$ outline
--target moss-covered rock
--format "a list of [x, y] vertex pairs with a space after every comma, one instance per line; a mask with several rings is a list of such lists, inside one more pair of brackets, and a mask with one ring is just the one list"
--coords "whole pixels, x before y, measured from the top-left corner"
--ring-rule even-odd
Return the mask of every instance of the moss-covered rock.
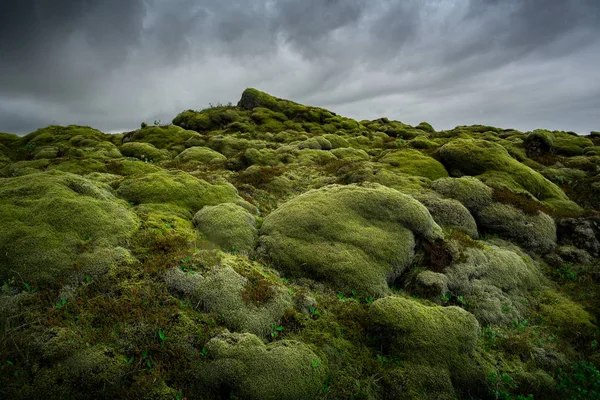
[[494, 203], [479, 211], [477, 215], [477, 219], [482, 230], [491, 233], [495, 233], [515, 241], [523, 247], [541, 254], [544, 254], [552, 251], [556, 245], [557, 236], [556, 225], [553, 219], [542, 211], [532, 215], [523, 212], [508, 204]]
[[415, 239], [414, 234], [429, 240], [441, 238], [441, 229], [435, 222], [425, 207], [411, 197], [394, 190], [377, 185], [372, 187], [348, 186], [337, 186], [333, 185], [319, 190], [310, 191], [287, 202], [265, 218], [260, 233], [261, 250], [272, 260], [273, 266], [292, 276], [301, 276], [327, 281], [338, 290], [349, 292], [353, 290], [370, 295], [381, 295], [386, 292], [387, 282], [392, 282], [412, 261]]
[[561, 189], [537, 172], [513, 159], [502, 145], [487, 141], [472, 139], [457, 139], [443, 146], [439, 151], [440, 156], [445, 164], [454, 171], [459, 169], [461, 173], [476, 176], [488, 173], [488, 177], [503, 178], [499, 180], [494, 178], [491, 183], [508, 187], [514, 191], [519, 189], [527, 191], [539, 200], [551, 199], [569, 201]]
[[205, 206], [195, 214], [193, 221], [197, 228], [202, 233], [210, 240], [226, 250], [247, 253], [253, 250], [257, 241], [258, 236], [255, 218], [243, 208], [235, 204], [227, 203], [211, 206]]
[[200, 147], [197, 146], [188, 148], [179, 154], [176, 158], [176, 160], [184, 163], [189, 162], [197, 162], [205, 164], [211, 163], [224, 162], [227, 158], [223, 155], [207, 147]]
[[234, 202], [239, 200], [236, 189], [232, 185], [218, 184], [213, 185], [198, 179], [182, 171], [162, 171], [131, 177], [123, 181], [116, 192], [128, 201], [135, 204], [152, 203], [168, 203], [184, 207], [194, 212], [207, 205], [215, 205], [227, 202]]
[[[460, 391], [470, 389], [476, 392], [481, 385], [485, 374], [472, 358], [476, 348], [480, 331], [479, 324], [473, 315], [458, 307], [425, 306], [413, 300], [401, 297], [390, 296], [375, 301], [369, 308], [369, 327], [389, 353], [403, 360], [407, 374], [407, 392], [411, 394], [406, 398], [458, 398]], [[435, 368], [435, 374], [409, 373], [414, 369], [420, 371], [424, 368]]]
[[325, 363], [305, 345], [299, 342], [286, 340], [272, 343], [266, 345], [258, 338], [251, 334], [224, 333], [212, 339], [207, 343], [206, 348], [211, 359], [208, 367], [202, 374], [203, 380], [218, 393], [225, 393], [249, 400], [296, 400], [317, 398], [322, 392], [322, 385], [325, 379]]
[[395, 151], [385, 154], [381, 159], [380, 157], [379, 162], [390, 165], [394, 170], [400, 172], [415, 176], [421, 176], [433, 180], [441, 178], [448, 177], [448, 173], [442, 164], [438, 161], [429, 156], [426, 155], [417, 150], [409, 149], [405, 150]]
[[107, 346], [96, 345], [90, 348], [85, 349], [63, 361], [56, 362], [52, 367], [42, 369], [35, 377], [33, 384], [35, 392], [31, 394], [36, 397], [40, 393], [49, 398], [86, 398], [92, 393], [101, 393], [107, 397], [117, 396], [120, 391], [122, 383], [126, 378], [128, 366], [123, 360], [123, 356]]
[[576, 303], [560, 293], [547, 289], [541, 293], [538, 299], [539, 303], [540, 313], [545, 319], [546, 323], [567, 337], [591, 338], [597, 328], [595, 322], [595, 318], [583, 308], [580, 304]]
[[467, 208], [457, 200], [451, 199], [444, 199], [437, 196], [429, 195], [415, 195], [416, 198], [427, 208], [434, 219], [440, 226], [450, 229], [458, 230], [468, 235], [474, 239], [478, 239], [478, 228], [475, 220]]
[[554, 151], [558, 154], [566, 156], [575, 156], [584, 154], [584, 149], [594, 145], [590, 139], [580, 136], [576, 135], [572, 135], [566, 132], [555, 131], [554, 133], [554, 144], [553, 142]]
[[463, 177], [459, 178], [444, 178], [436, 180], [432, 184], [432, 189], [445, 196], [459, 201], [468, 209], [472, 212], [475, 213], [493, 202], [493, 190], [476, 178], [472, 177]]
[[182, 145], [191, 138], [201, 136], [196, 132], [191, 130], [187, 130], [175, 125], [169, 125], [165, 126], [147, 126], [137, 130], [123, 134], [122, 143], [139, 142], [149, 143], [159, 149], [168, 149], [177, 145]]
[[[287, 290], [279, 284], [274, 276], [268, 274], [261, 268], [248, 262], [234, 258], [226, 258], [222, 263], [213, 267], [208, 272], [198, 273], [186, 273], [178, 269], [172, 269], [168, 271], [165, 278], [171, 290], [176, 294], [188, 299], [201, 306], [204, 311], [221, 315], [227, 327], [232, 330], [244, 332], [250, 332], [261, 337], [267, 337], [272, 331], [272, 325], [278, 326], [287, 309], [291, 308], [293, 303]], [[237, 272], [234, 267], [238, 269], [241, 273]]]
[[352, 161], [360, 161], [367, 160], [371, 157], [363, 150], [351, 148], [336, 148], [331, 151], [331, 153], [341, 160]]
[[131, 143], [126, 143], [120, 148], [121, 152], [124, 156], [136, 158], [143, 161], [147, 161], [156, 162], [170, 158], [169, 152], [165, 150], [160, 150], [151, 144], [147, 143], [139, 142], [129, 142]]
[[460, 256], [455, 257], [455, 262], [444, 271], [447, 278], [448, 289], [454, 296], [463, 296], [465, 305], [470, 303], [474, 309], [473, 313], [482, 325], [495, 324], [508, 324], [515, 318], [522, 318], [524, 310], [523, 300], [531, 290], [538, 290], [542, 287], [543, 279], [541, 272], [533, 260], [515, 248], [504, 248], [488, 243], [485, 248], [461, 246]]
[[3, 249], [0, 253], [0, 272], [2, 281], [16, 275], [29, 284], [47, 285], [55, 283], [72, 271], [79, 254], [99, 248], [116, 246], [130, 238], [138, 226], [137, 218], [127, 207], [125, 202], [114, 197], [107, 187], [76, 175], [55, 171], [0, 180], [0, 218], [3, 222], [0, 226], [0, 239]]

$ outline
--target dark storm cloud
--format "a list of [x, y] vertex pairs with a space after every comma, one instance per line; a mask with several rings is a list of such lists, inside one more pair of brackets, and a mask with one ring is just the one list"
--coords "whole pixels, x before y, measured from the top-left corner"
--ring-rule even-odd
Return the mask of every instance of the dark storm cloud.
[[107, 131], [135, 128], [142, 120], [169, 120], [182, 109], [207, 107], [208, 103], [236, 101], [245, 87], [254, 86], [278, 96], [325, 107], [358, 119], [386, 116], [412, 123], [427, 119], [440, 129], [462, 124], [485, 123], [525, 130], [541, 127], [587, 131], [600, 128], [599, 104], [600, 94], [600, 2], [593, 0], [262, 0], [175, 0], [171, 1], [149, 0], [21, 0], [2, 2], [0, 13], [0, 130], [24, 133], [51, 123], [85, 123]]

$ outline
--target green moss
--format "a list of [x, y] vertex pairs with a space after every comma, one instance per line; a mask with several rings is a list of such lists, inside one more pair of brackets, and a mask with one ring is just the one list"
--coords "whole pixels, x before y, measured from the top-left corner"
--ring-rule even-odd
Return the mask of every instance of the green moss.
[[556, 244], [557, 235], [555, 222], [551, 217], [544, 213], [540, 212], [533, 214], [527, 214], [507, 204], [494, 203], [479, 211], [477, 215], [477, 219], [482, 230], [489, 233], [495, 233], [515, 241], [520, 245], [530, 250], [544, 254], [552, 251]]
[[155, 162], [171, 158], [169, 152], [165, 150], [160, 150], [153, 146], [152, 144], [140, 142], [129, 142], [131, 143], [126, 143], [120, 148], [121, 152], [124, 156], [131, 157], [139, 159], [143, 161], [148, 161]]
[[185, 207], [194, 212], [207, 205], [215, 205], [227, 202], [236, 202], [239, 198], [236, 190], [232, 185], [220, 184], [212, 185], [202, 180], [197, 179], [183, 171], [162, 171], [131, 177], [123, 181], [116, 192], [128, 201], [135, 204], [152, 203], [167, 203]]
[[327, 134], [323, 136], [323, 137], [330, 142], [331, 146], [332, 149], [345, 148], [350, 146], [349, 142], [344, 138], [342, 136], [335, 134]]
[[208, 163], [216, 163], [225, 161], [226, 157], [219, 153], [209, 148], [205, 147], [190, 147], [179, 154], [176, 158], [176, 160], [184, 163], [191, 162], [197, 162], [205, 164]]
[[493, 190], [476, 178], [472, 177], [464, 177], [460, 178], [444, 178], [436, 180], [432, 183], [432, 188], [439, 193], [447, 197], [458, 200], [468, 209], [472, 212], [475, 213], [493, 202], [492, 198]]
[[333, 161], [337, 161], [337, 157], [329, 151], [318, 150], [306, 149], [298, 151], [298, 162], [302, 165], [316, 165], [318, 166], [325, 165]]
[[113, 160], [106, 165], [106, 172], [113, 174], [127, 176], [133, 176], [140, 175], [162, 171], [161, 167], [143, 161], [135, 160]]
[[414, 234], [432, 240], [441, 237], [441, 229], [433, 220], [425, 207], [412, 198], [392, 189], [379, 186], [370, 187], [348, 186], [331, 186], [308, 192], [289, 201], [266, 217], [260, 231], [261, 250], [272, 260], [273, 266], [292, 276], [303, 276], [328, 282], [338, 290], [349, 292], [353, 290], [370, 295], [381, 295], [386, 292], [386, 282], [391, 282], [411, 263], [415, 243]]
[[341, 160], [352, 161], [358, 161], [367, 160], [371, 157], [363, 150], [356, 149], [347, 147], [349, 148], [337, 148], [332, 150], [331, 153]]
[[422, 136], [419, 136], [409, 141], [408, 144], [412, 147], [418, 149], [432, 149], [440, 146], [438, 144]]
[[429, 123], [425, 122], [422, 122], [414, 128], [430, 133], [435, 133], [435, 131], [431, 125]]
[[462, 232], [474, 239], [478, 239], [478, 230], [475, 220], [467, 208], [458, 201], [453, 199], [444, 199], [437, 196], [427, 195], [415, 195], [415, 198], [421, 202], [427, 208], [434, 219], [439, 225], [445, 228], [457, 230]]
[[71, 159], [65, 160], [57, 164], [52, 164], [48, 166], [47, 170], [57, 170], [71, 173], [81, 175], [85, 175], [90, 173], [97, 172], [97, 173], [106, 171], [106, 165], [103, 161], [94, 159], [86, 158], [80, 159]]
[[479, 247], [459, 245], [462, 249], [460, 257], [455, 257], [455, 262], [445, 270], [449, 291], [456, 296], [463, 296], [463, 302], [470, 305], [472, 311], [482, 325], [495, 324], [509, 324], [515, 318], [522, 318], [524, 314], [523, 300], [531, 290], [539, 290], [542, 286], [543, 278], [537, 266], [531, 259], [516, 248], [503, 248], [487, 243], [484, 248]]
[[181, 145], [192, 138], [196, 137], [197, 138], [201, 136], [198, 133], [191, 130], [187, 130], [175, 125], [169, 125], [165, 126], [148, 126], [125, 134], [122, 139], [123, 143], [136, 142], [141, 142], [148, 143], [159, 149], [168, 149], [176, 145]]
[[127, 208], [124, 202], [115, 198], [104, 186], [73, 174], [52, 171], [20, 177], [0, 180], [0, 219], [4, 221], [0, 228], [0, 241], [4, 249], [0, 253], [0, 272], [2, 281], [13, 276], [18, 276], [26, 282], [44, 285], [55, 283], [72, 271], [73, 265], [79, 254], [90, 249], [115, 246], [127, 240], [138, 227], [137, 219]]
[[212, 360], [203, 374], [203, 380], [217, 392], [222, 392], [249, 400], [296, 400], [317, 398], [322, 392], [322, 384], [325, 379], [325, 363], [311, 351], [309, 347], [299, 342], [285, 340], [266, 345], [254, 335], [245, 333], [239, 334], [227, 332], [212, 339], [205, 345]]
[[396, 171], [412, 175], [425, 177], [432, 180], [447, 177], [448, 175], [447, 171], [441, 163], [431, 157], [424, 154], [417, 150], [407, 149], [408, 150], [403, 150], [386, 153], [383, 157], [379, 159], [379, 162], [387, 164], [391, 166]]
[[540, 313], [544, 318], [546, 324], [557, 330], [566, 337], [571, 338], [575, 337], [582, 338], [590, 338], [597, 329], [595, 322], [595, 318], [589, 313], [579, 304], [559, 293], [549, 289], [542, 292], [538, 298]]
[[439, 152], [444, 163], [452, 170], [458, 170], [462, 173], [472, 175], [482, 175], [500, 178], [492, 181], [496, 186], [504, 185], [514, 190], [520, 188], [527, 191], [540, 200], [554, 199], [569, 200], [561, 189], [537, 172], [513, 159], [503, 147], [498, 144], [486, 141], [470, 139], [457, 139], [443, 146]]
[[278, 154], [275, 150], [267, 149], [258, 150], [253, 148], [249, 148], [251, 149], [246, 150], [243, 157], [243, 160], [246, 165], [274, 166], [276, 166], [282, 163]]
[[[401, 358], [409, 375], [407, 391], [414, 394], [419, 393], [423, 398], [457, 398], [461, 390], [470, 389], [476, 392], [481, 385], [485, 375], [473, 359], [480, 331], [479, 324], [473, 315], [458, 307], [425, 306], [413, 300], [401, 297], [385, 297], [374, 302], [369, 309], [369, 320], [370, 330], [376, 335], [378, 340], [390, 354]], [[436, 370], [434, 373], [422, 373], [429, 368]], [[421, 373], [410, 373], [415, 370]]]
[[43, 393], [45, 397], [54, 398], [86, 398], [93, 393], [101, 393], [105, 396], [110, 397], [117, 396], [126, 377], [128, 366], [123, 360], [123, 356], [107, 346], [97, 345], [77, 353], [65, 360], [56, 362], [52, 367], [42, 369], [35, 377], [33, 384], [33, 396]]
[[554, 134], [555, 138], [554, 143], [554, 149], [556, 153], [561, 155], [568, 156], [575, 156], [583, 154], [583, 149], [595, 145], [591, 140], [584, 137], [575, 135], [571, 135], [565, 132], [561, 132], [555, 131]]
[[550, 131], [538, 129], [527, 134], [525, 138], [524, 143], [527, 149], [528, 153], [532, 156], [539, 156], [545, 153], [553, 151], [554, 147], [554, 141], [555, 137]]
[[238, 269], [249, 262], [233, 257], [223, 259], [222, 264], [212, 267], [209, 272], [187, 274], [179, 269], [172, 269], [168, 271], [165, 278], [171, 290], [176, 294], [188, 299], [195, 304], [199, 305], [205, 311], [221, 315], [227, 327], [232, 330], [252, 333], [262, 337], [267, 337], [272, 330], [271, 325], [278, 326], [287, 309], [292, 307], [291, 297], [287, 290], [280, 285], [261, 268], [252, 264], [241, 270], [247, 277], [237, 272], [234, 267]]
[[254, 249], [258, 235], [255, 227], [256, 223], [255, 218], [243, 208], [237, 205], [228, 203], [211, 206], [206, 206], [196, 213], [193, 220], [198, 230], [204, 234], [207, 238], [226, 250], [246, 253]]
[[350, 163], [338, 169], [337, 174], [343, 183], [352, 183], [371, 182], [380, 184], [397, 190], [406, 194], [419, 194], [427, 190], [431, 187], [431, 181], [427, 178], [416, 176], [412, 176], [389, 169], [385, 169], [385, 166], [379, 163], [365, 162], [350, 162]]

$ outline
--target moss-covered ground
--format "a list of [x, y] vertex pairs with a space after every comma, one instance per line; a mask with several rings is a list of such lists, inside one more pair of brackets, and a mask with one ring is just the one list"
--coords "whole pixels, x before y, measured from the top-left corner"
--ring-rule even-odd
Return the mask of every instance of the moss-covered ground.
[[113, 136], [85, 126], [50, 126], [21, 137], [0, 132], [0, 398], [5, 399], [489, 399], [600, 399], [600, 134], [584, 135], [539, 129], [528, 133], [476, 124], [439, 132], [426, 122], [413, 126], [385, 118], [360, 122], [248, 88], [238, 104], [181, 112], [170, 125], [148, 126]]

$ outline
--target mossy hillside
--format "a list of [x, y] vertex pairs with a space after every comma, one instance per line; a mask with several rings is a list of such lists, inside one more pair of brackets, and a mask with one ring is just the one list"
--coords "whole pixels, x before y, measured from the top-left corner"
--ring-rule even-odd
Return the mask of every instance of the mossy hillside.
[[73, 265], [79, 254], [97, 248], [115, 246], [124, 242], [133, 235], [138, 225], [137, 219], [124, 201], [118, 199], [104, 186], [73, 174], [54, 171], [0, 180], [2, 225], [0, 234], [3, 250], [0, 259], [2, 281], [14, 276], [28, 284], [43, 285], [55, 284], [73, 269]]
[[11, 144], [16, 159], [52, 159], [66, 157], [107, 158], [116, 158], [121, 157], [121, 154], [115, 145], [109, 141], [108, 135], [90, 127], [73, 125], [65, 126], [59, 126], [53, 125], [38, 130], [22, 137]]
[[426, 208], [413, 198], [391, 189], [380, 186], [369, 187], [351, 186], [330, 186], [323, 189], [311, 191], [289, 201], [265, 218], [260, 231], [260, 242], [261, 250], [274, 266], [287, 274], [298, 277], [310, 277], [328, 282], [336, 289], [348, 293], [353, 290], [363, 294], [381, 296], [386, 292], [387, 287], [412, 261], [416, 235], [425, 239], [434, 240], [442, 237], [441, 228], [436, 224]]
[[322, 393], [322, 385], [325, 379], [325, 364], [305, 344], [294, 341], [281, 341], [265, 345], [258, 337], [248, 333], [239, 334], [227, 332], [212, 339], [207, 343], [206, 348], [212, 360], [202, 377], [208, 385], [212, 386], [217, 393], [225, 393], [249, 400], [302, 399], [314, 399]]
[[[533, 153], [525, 132], [477, 125], [435, 132], [426, 123], [415, 127], [385, 118], [369, 121], [356, 121], [316, 108], [276, 99], [249, 109], [223, 105], [184, 113], [178, 125], [197, 119], [195, 127], [155, 126], [123, 134], [105, 134], [88, 127], [47, 127], [26, 138], [0, 134], [0, 152], [9, 158], [0, 169], [0, 183], [33, 177], [32, 194], [40, 178], [70, 171], [98, 189], [135, 221], [133, 228], [111, 245], [84, 240], [69, 224], [65, 236], [40, 223], [31, 232], [16, 228], [16, 235], [29, 238], [30, 258], [43, 263], [48, 252], [64, 261], [65, 274], [42, 286], [11, 274], [0, 285], [0, 397], [30, 399], [46, 393], [74, 398], [162, 398], [279, 397], [284, 395], [239, 389], [249, 381], [276, 380], [281, 376], [251, 369], [245, 357], [213, 357], [206, 344], [219, 335], [253, 334], [269, 349], [279, 343], [300, 343], [319, 359], [310, 368], [323, 368], [313, 398], [503, 398], [572, 398], [578, 387], [593, 384], [593, 374], [581, 375], [579, 366], [598, 366], [597, 321], [600, 302], [596, 257], [600, 248], [593, 209], [600, 209], [597, 172], [600, 160], [592, 146], [567, 132], [567, 142], [574, 138], [577, 156], [554, 148]], [[371, 307], [378, 296], [359, 290], [365, 266], [381, 265], [363, 276], [376, 276], [383, 296], [399, 297], [424, 307], [426, 317], [455, 306], [475, 316], [482, 328], [474, 351], [465, 354], [443, 345], [432, 362], [424, 359], [432, 350], [402, 350], [418, 340], [399, 332], [396, 351], [391, 353], [391, 331], [370, 326]], [[451, 176], [462, 174], [441, 158], [439, 149], [461, 139], [501, 146], [515, 165], [527, 167], [551, 181], [569, 197], [540, 198], [510, 170], [489, 169], [475, 176], [426, 178], [416, 169], [401, 171], [381, 160], [391, 154], [415, 154], [415, 159], [440, 160]], [[280, 210], [291, 223], [279, 232], [278, 253], [312, 252], [316, 267], [307, 272], [301, 262], [275, 263], [261, 245], [258, 252], [223, 247], [194, 225], [193, 216], [216, 205], [247, 217], [235, 204], [245, 209], [257, 222], [256, 228]], [[410, 195], [429, 211], [431, 219], [442, 228], [444, 237], [428, 238], [397, 220], [408, 213], [394, 202], [329, 196], [332, 183], [351, 191], [360, 183], [363, 189], [395, 190]], [[151, 145], [170, 159], [141, 161], [122, 153], [123, 145]], [[301, 219], [317, 222], [298, 230], [307, 241], [289, 238], [295, 229], [294, 201], [312, 191], [323, 193], [302, 205]], [[407, 231], [413, 235], [413, 256], [407, 267], [398, 248], [408, 243], [397, 239]], [[235, 219], [213, 212], [216, 222], [204, 226], [218, 234]], [[215, 162], [186, 159], [195, 147], [206, 149]], [[331, 279], [341, 260], [355, 272]], [[556, 248], [546, 234], [552, 218], [556, 224]], [[469, 359], [451, 371], [445, 360]], [[444, 326], [444, 318], [434, 318], [440, 325], [415, 322], [415, 327]], [[344, 209], [330, 218], [319, 209]], [[226, 363], [239, 375], [227, 373], [217, 380]], [[96, 217], [89, 227], [110, 227]], [[104, 396], [98, 379], [110, 379]], [[97, 365], [72, 360], [79, 354]], [[111, 224], [126, 221], [110, 212]], [[287, 386], [276, 384], [276, 388], [301, 396]], [[130, 185], [143, 194], [136, 203]], [[70, 238], [52, 245], [53, 235]], [[81, 244], [63, 254], [63, 249], [76, 242]], [[125, 366], [112, 370], [110, 359]], [[396, 165], [411, 166], [411, 156]], [[550, 131], [554, 143], [563, 133]], [[427, 327], [418, 337], [432, 337]], [[0, 226], [12, 235], [14, 225]], [[586, 137], [599, 146], [598, 138]]]

